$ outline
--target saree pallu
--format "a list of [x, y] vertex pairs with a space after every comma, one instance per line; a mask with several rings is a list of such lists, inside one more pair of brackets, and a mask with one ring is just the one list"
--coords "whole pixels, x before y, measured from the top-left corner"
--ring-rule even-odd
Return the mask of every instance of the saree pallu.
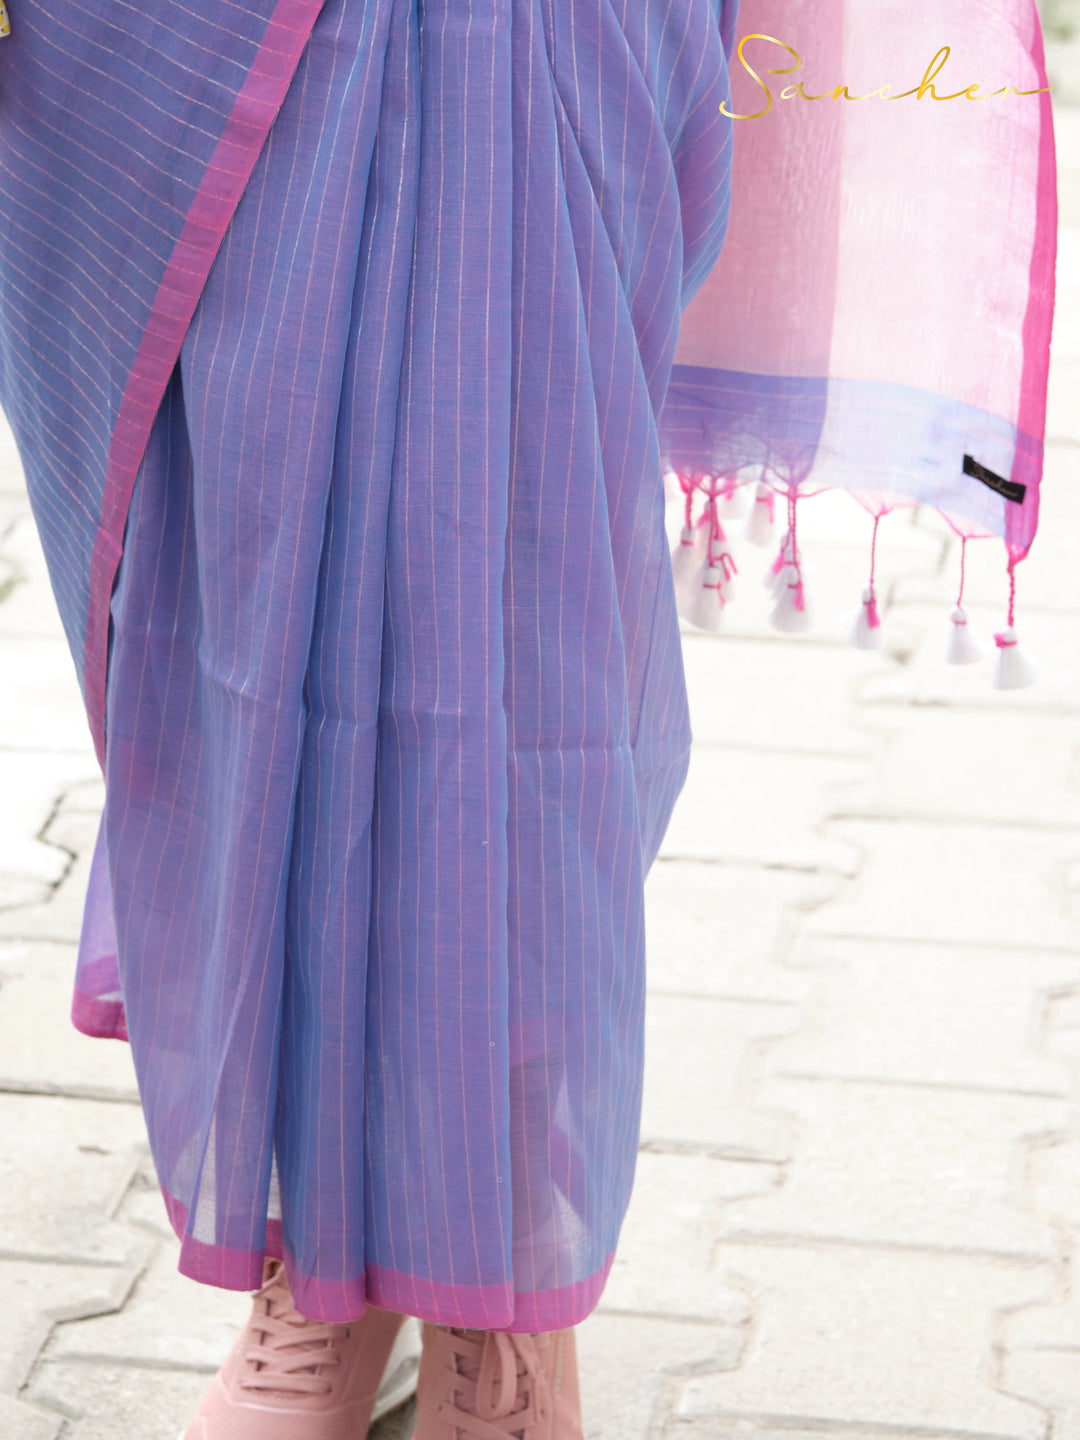
[[[787, 512], [773, 569], [805, 601], [796, 526], [801, 502], [828, 487], [848, 490], [868, 511], [868, 568], [861, 645], [878, 626], [873, 556], [879, 521], [891, 510], [919, 503], [936, 508], [962, 540], [995, 537], [1004, 543], [1002, 611], [1007, 626], [997, 645], [1012, 649], [1017, 565], [1030, 551], [1038, 520], [1055, 281], [1057, 202], [1053, 116], [1035, 0], [952, 0], [916, 8], [902, 0], [842, 0], [813, 7], [784, 0], [744, 0], [731, 72], [737, 129], [730, 222], [720, 260], [686, 310], [661, 422], [661, 454], [685, 496], [679, 613], [716, 630], [721, 612], [702, 604], [690, 558], [729, 560], [718, 500], [756, 481], [756, 508]], [[780, 630], [808, 628], [791, 613], [772, 619]], [[1031, 683], [1018, 674], [1002, 677], [1000, 654], [997, 684]]]
[[[315, 1318], [351, 1319], [368, 1301], [449, 1324], [533, 1331], [575, 1324], [597, 1303], [633, 1184], [642, 1081], [643, 884], [687, 774], [690, 737], [662, 472], [805, 489], [817, 467], [856, 481], [861, 400], [839, 405], [847, 380], [882, 383], [872, 435], [911, 414], [912, 391], [969, 405], [942, 450], [952, 474], [956, 441], [1028, 488], [1020, 544], [1032, 529], [1041, 444], [1038, 374], [1048, 339], [1046, 120], [1040, 101], [949, 173], [961, 214], [996, 163], [1010, 199], [983, 227], [1011, 262], [983, 284], [975, 336], [1021, 326], [988, 391], [974, 393], [959, 343], [918, 377], [834, 344], [870, 287], [841, 284], [871, 264], [882, 220], [927, 184], [904, 147], [853, 229], [848, 140], [811, 104], [785, 112], [786, 129], [725, 117], [736, 12], [725, 0], [440, 0], [247, 0], [193, 13], [177, 4], [21, 0], [0, 55], [0, 380], [107, 785], [88, 893], [72, 1016], [87, 1033], [130, 1038], [155, 1162], [188, 1275], [218, 1285], [253, 1288], [266, 1253], [283, 1254], [299, 1310]], [[1021, 80], [1041, 65], [1034, 6], [1002, 0], [993, 56]], [[911, 498], [924, 486], [923, 449], [905, 439], [872, 486]], [[802, 18], [829, 64], [858, 4], [835, 1]], [[936, 294], [906, 287], [907, 327], [930, 325]], [[1004, 504], [972, 510], [975, 531], [1009, 517]], [[890, 2], [879, 46], [910, 19]]]

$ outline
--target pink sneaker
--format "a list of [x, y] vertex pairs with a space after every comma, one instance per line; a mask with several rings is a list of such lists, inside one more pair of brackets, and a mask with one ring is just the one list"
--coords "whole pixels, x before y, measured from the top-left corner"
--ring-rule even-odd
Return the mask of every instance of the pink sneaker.
[[456, 1329], [425, 1323], [417, 1396], [418, 1416], [412, 1440], [583, 1440], [574, 1329], [529, 1335]]
[[252, 1316], [201, 1401], [181, 1440], [363, 1440], [369, 1427], [381, 1381], [385, 1378], [398, 1388], [394, 1404], [408, 1398], [413, 1386], [399, 1374], [408, 1370], [407, 1358], [395, 1355], [405, 1316], [369, 1306], [359, 1320], [343, 1324], [317, 1322], [301, 1317], [294, 1307], [281, 1261], [266, 1261], [264, 1284], [255, 1295]]

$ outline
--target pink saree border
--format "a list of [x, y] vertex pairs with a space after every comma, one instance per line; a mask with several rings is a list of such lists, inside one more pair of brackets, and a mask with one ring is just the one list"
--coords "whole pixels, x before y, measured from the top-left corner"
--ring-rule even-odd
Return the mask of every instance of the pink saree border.
[[70, 1018], [75, 1028], [82, 1033], [93, 1038], [114, 1039], [127, 1042], [130, 1038], [127, 1028], [124, 1007], [121, 1000], [107, 1000], [88, 994], [77, 987], [74, 991]]
[[122, 552], [123, 534], [135, 481], [155, 417], [212, 264], [272, 124], [280, 108], [324, 0], [277, 0], [255, 59], [236, 98], [162, 276], [119, 407], [110, 442], [100, 520], [91, 556], [89, 603], [84, 655], [84, 699], [98, 760], [104, 769], [109, 610], [112, 589]]
[[342, 1323], [358, 1318], [369, 1305], [445, 1325], [523, 1333], [551, 1331], [578, 1325], [595, 1309], [616, 1256], [613, 1251], [598, 1271], [571, 1285], [535, 1291], [515, 1292], [510, 1284], [495, 1286], [456, 1285], [409, 1275], [372, 1264], [359, 1276], [335, 1283], [299, 1274], [294, 1257], [284, 1247], [280, 1220], [268, 1220], [264, 1250], [241, 1250], [211, 1245], [187, 1234], [188, 1208], [161, 1187], [168, 1218], [181, 1243], [179, 1272], [197, 1281], [221, 1288], [252, 1291], [261, 1286], [264, 1256], [284, 1260], [290, 1287], [299, 1312], [309, 1319]]

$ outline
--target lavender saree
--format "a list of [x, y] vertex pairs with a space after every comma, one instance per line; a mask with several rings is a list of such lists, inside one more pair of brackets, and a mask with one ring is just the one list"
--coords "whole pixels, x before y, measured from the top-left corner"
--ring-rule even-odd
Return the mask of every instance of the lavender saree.
[[687, 768], [690, 739], [665, 529], [657, 425], [684, 302], [717, 258], [726, 214], [729, 149], [724, 34], [711, 0], [660, 6], [335, 0], [217, 7], [213, 24], [174, 4], [82, 6], [23, 0], [0, 81], [6, 203], [3, 386], [103, 761], [107, 796], [86, 911], [74, 1020], [93, 1034], [130, 1035], [157, 1172], [182, 1243], [181, 1268], [202, 1281], [251, 1288], [267, 1250], [282, 1250], [301, 1311], [343, 1319], [371, 1302], [452, 1323], [536, 1330], [571, 1324], [594, 1305], [610, 1264], [634, 1172], [642, 1069], [643, 883]]
[[[665, 520], [664, 465], [709, 497], [710, 548], [717, 486], [756, 482], [789, 497], [835, 449], [827, 423], [837, 226], [805, 224], [798, 242], [815, 301], [758, 333], [760, 310], [722, 312], [749, 273], [757, 303], [790, 246], [775, 223], [740, 233], [735, 272], [719, 266], [732, 188], [733, 122], [724, 115], [735, 13], [728, 0], [471, 0], [463, 5], [402, 0], [243, 0], [196, 14], [177, 4], [19, 0], [0, 57], [0, 395], [14, 430], [107, 785], [79, 955], [74, 1020], [88, 1033], [130, 1038], [155, 1161], [188, 1275], [220, 1286], [253, 1287], [266, 1252], [283, 1254], [300, 1311], [316, 1318], [351, 1318], [368, 1301], [451, 1324], [532, 1331], [574, 1324], [597, 1303], [632, 1187], [640, 1106], [644, 985], [643, 882], [686, 776], [691, 738]], [[1045, 222], [1035, 224], [1044, 118], [1002, 160], [1031, 221], [1003, 287], [1006, 329], [1018, 305], [1034, 315], [1007, 365], [1030, 363], [1027, 411], [1016, 411], [1022, 386], [1000, 379], [999, 434], [1028, 437], [985, 458], [1038, 491], [1038, 364], [1048, 339]], [[805, 144], [804, 119], [789, 139], [811, 178], [836, 173], [837, 147]], [[1000, 55], [1038, 67], [1032, 35], [1004, 26]], [[911, 457], [889, 470], [889, 491], [916, 494]], [[908, 393], [891, 389], [876, 425], [907, 411]]]

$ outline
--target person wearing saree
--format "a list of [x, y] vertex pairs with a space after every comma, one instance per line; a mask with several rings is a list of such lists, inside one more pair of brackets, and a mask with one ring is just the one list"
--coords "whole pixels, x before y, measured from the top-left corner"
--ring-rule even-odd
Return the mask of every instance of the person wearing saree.
[[[726, 114], [736, 12], [729, 0], [324, 0], [234, 0], [195, 12], [171, 0], [19, 0], [0, 54], [0, 399], [12, 424], [107, 786], [80, 942], [73, 1019], [86, 1033], [130, 1039], [154, 1161], [188, 1276], [257, 1293], [250, 1325], [192, 1421], [187, 1440], [344, 1440], [363, 1433], [402, 1315], [425, 1321], [417, 1440], [574, 1440], [581, 1432], [572, 1330], [599, 1302], [632, 1188], [642, 1093], [645, 880], [687, 775], [691, 739], [662, 475], [765, 480], [790, 500], [816, 480], [932, 503], [1025, 554], [1035, 527], [1052, 288], [1052, 135], [1044, 96], [951, 122], [965, 158], [944, 178], [950, 227], [981, 219], [961, 344], [934, 184], [918, 161], [926, 115], [903, 144], [894, 119], [806, 105], [770, 128]], [[909, 29], [905, 9], [835, 0], [801, 40], [807, 61], [872, 56]], [[978, 42], [979, 59], [1044, 84], [1037, 16], [1027, 0], [1000, 0], [1001, 25]], [[887, 353], [864, 344], [878, 304], [916, 297]], [[853, 235], [907, 269], [884, 298]], [[982, 213], [988, 173], [1013, 180], [991, 224]], [[993, 492], [961, 465], [961, 451], [1023, 494]], [[893, 234], [898, 183], [924, 233]], [[779, 0], [758, 0], [754, 25], [781, 29]]]

